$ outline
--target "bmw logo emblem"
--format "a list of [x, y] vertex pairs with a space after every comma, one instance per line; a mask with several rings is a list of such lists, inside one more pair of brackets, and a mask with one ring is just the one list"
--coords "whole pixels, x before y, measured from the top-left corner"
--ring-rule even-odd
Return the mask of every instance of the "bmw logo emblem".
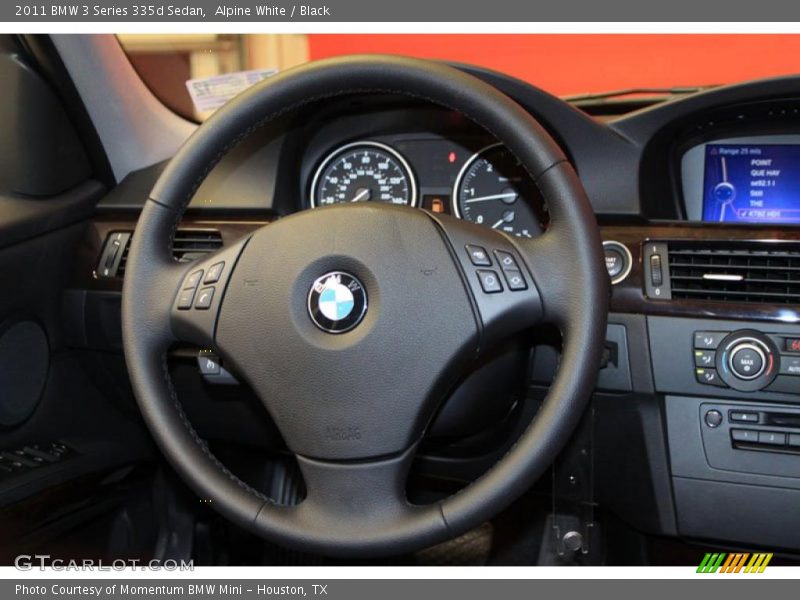
[[353, 276], [347, 273], [334, 270], [316, 279], [311, 288], [308, 298], [308, 311], [311, 318], [317, 327], [329, 333], [343, 333], [352, 329], [360, 323], [366, 313], [367, 305], [367, 298], [365, 290], [361, 282]]

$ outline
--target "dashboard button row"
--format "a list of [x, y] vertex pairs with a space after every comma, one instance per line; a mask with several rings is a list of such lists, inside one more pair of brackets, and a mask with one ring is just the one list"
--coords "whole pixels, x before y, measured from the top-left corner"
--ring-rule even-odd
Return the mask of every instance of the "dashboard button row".
[[800, 434], [746, 429], [731, 429], [731, 439], [734, 443], [759, 445], [773, 447], [780, 447], [787, 446], [800, 449]]

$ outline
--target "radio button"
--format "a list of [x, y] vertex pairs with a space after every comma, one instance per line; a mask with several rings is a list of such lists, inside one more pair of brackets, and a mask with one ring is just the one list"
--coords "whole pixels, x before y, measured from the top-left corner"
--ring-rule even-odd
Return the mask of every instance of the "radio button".
[[759, 419], [759, 414], [755, 412], [729, 411], [729, 420], [733, 422], [752, 423], [758, 423]]
[[739, 429], [731, 429], [731, 437], [734, 442], [753, 443], [758, 443], [758, 432], [753, 430]]
[[786, 445], [786, 434], [782, 433], [770, 432], [758, 432], [758, 443], [761, 444], [780, 446]]

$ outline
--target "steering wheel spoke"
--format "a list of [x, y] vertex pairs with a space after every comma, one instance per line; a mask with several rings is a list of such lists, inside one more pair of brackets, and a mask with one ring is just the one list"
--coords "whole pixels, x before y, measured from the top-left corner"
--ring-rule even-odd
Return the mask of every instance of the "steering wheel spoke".
[[528, 268], [524, 248], [520, 246], [518, 240], [505, 234], [462, 220], [438, 216], [434, 216], [450, 243], [456, 263], [460, 266], [468, 292], [471, 296], [482, 327], [480, 344], [482, 350], [495, 344], [538, 323], [542, 316], [542, 308], [538, 290], [539, 285]]
[[[320, 460], [301, 456], [296, 456], [306, 485], [307, 496], [299, 505], [292, 507], [264, 506], [255, 521], [258, 527], [297, 529], [299, 524], [317, 533], [303, 541], [299, 547], [306, 551], [328, 552], [346, 545], [346, 553], [351, 556], [373, 556], [395, 545], [399, 550], [411, 544], [432, 545], [447, 533], [447, 527], [438, 504], [419, 506], [410, 504], [406, 497], [406, 478], [415, 453], [413, 447], [397, 455], [365, 461], [349, 462]], [[404, 532], [398, 540], [398, 532]]]
[[178, 340], [192, 343], [204, 347], [215, 347], [216, 326], [228, 283], [238, 259], [250, 238], [246, 237], [232, 245], [222, 249], [176, 270], [174, 287], [175, 291], [170, 313], [171, 326], [174, 337]]

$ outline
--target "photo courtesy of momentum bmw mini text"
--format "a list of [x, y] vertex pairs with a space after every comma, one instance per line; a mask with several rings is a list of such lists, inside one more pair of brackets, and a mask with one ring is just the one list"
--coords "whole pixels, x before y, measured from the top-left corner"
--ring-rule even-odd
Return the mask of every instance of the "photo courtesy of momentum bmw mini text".
[[198, 0], [15, 0], [0, 9], [0, 599], [364, 599], [580, 597], [791, 597], [800, 566], [800, 7], [782, 0], [730, 0], [724, 6], [680, 0], [574, 0], [570, 2], [333, 0], [316, 3]]

